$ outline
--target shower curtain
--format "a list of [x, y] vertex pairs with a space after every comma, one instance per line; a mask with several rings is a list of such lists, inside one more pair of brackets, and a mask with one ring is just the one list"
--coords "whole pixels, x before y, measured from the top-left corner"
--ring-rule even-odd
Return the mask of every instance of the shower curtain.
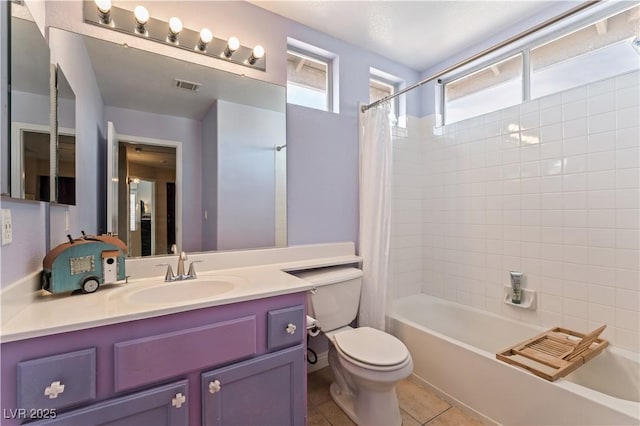
[[363, 259], [363, 283], [359, 315], [359, 325], [385, 330], [385, 323], [390, 236], [392, 154], [390, 104], [387, 102], [360, 114], [360, 134], [359, 138], [360, 160], [359, 202], [360, 210], [359, 239], [359, 254]]

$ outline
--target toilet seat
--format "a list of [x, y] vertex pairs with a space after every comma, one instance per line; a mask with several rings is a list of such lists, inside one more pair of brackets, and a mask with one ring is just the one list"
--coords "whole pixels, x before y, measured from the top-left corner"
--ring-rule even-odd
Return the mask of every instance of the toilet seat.
[[364, 368], [379, 370], [394, 370], [406, 363], [409, 358], [409, 352], [405, 345], [398, 339], [391, 335], [382, 331], [368, 327], [360, 327], [362, 328], [350, 329], [336, 333], [332, 336], [336, 349], [351, 362]]

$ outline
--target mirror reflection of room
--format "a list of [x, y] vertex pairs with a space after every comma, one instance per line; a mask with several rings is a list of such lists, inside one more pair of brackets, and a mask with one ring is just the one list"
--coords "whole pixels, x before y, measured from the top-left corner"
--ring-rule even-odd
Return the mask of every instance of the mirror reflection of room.
[[176, 148], [130, 143], [120, 141], [119, 148], [120, 176], [118, 194], [119, 198], [118, 203], [119, 209], [118, 234], [128, 245], [130, 255], [135, 257], [168, 254], [172, 245], [176, 243], [175, 210]]
[[[82, 42], [87, 51], [100, 93], [106, 122], [107, 168], [105, 187], [107, 191], [107, 232], [113, 232], [130, 245], [129, 256], [166, 255], [174, 242], [180, 251], [194, 252], [286, 246], [286, 149], [275, 149], [286, 145], [285, 91], [283, 87], [260, 81], [89, 37], [83, 35]], [[132, 178], [155, 181], [155, 207], [150, 218], [153, 238], [144, 238], [141, 232], [144, 222], [131, 233], [132, 220], [143, 206], [131, 200], [129, 183]], [[168, 180], [155, 173], [137, 172], [130, 158], [153, 151], [158, 156], [160, 146], [172, 146], [175, 153], [175, 187], [167, 188]], [[175, 194], [173, 216], [163, 203], [169, 198], [159, 193], [173, 190]]]
[[[50, 55], [48, 44], [25, 6], [11, 3], [11, 65], [10, 69], [11, 87], [11, 147], [3, 147], [3, 153], [11, 152], [10, 173], [10, 192], [12, 197], [31, 200], [51, 201], [50, 178], [51, 174], [50, 157]], [[3, 180], [6, 176], [7, 172], [3, 172]]]

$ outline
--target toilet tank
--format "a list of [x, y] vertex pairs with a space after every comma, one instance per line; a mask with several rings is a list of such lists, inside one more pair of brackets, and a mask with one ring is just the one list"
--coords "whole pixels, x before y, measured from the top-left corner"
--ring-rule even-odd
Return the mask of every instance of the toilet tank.
[[340, 266], [336, 267], [323, 268], [294, 273], [298, 277], [315, 284], [315, 291], [308, 292], [307, 301], [308, 314], [316, 319], [322, 331], [331, 331], [350, 324], [357, 316], [360, 299], [363, 272], [359, 269], [351, 267]]

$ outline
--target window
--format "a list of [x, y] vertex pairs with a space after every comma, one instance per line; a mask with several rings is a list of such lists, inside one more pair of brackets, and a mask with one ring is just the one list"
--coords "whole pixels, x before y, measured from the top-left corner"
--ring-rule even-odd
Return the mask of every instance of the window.
[[288, 50], [287, 55], [287, 102], [303, 106], [327, 111], [331, 111], [331, 69], [329, 60], [307, 52], [301, 52], [297, 50]]
[[[369, 91], [369, 104], [394, 94], [401, 90], [405, 85], [405, 81], [394, 75], [372, 67], [370, 68]], [[390, 111], [394, 118], [393, 123], [394, 128], [406, 128], [406, 96], [402, 94], [389, 100], [391, 107]]]
[[[391, 95], [396, 92], [396, 86], [392, 83], [376, 77], [372, 77], [369, 84], [370, 94], [369, 102], [371, 103], [384, 98]], [[395, 116], [397, 116], [398, 108], [398, 98], [391, 99], [391, 113]]]
[[444, 85], [444, 90], [446, 110], [446, 119], [447, 123], [461, 120], [518, 104], [522, 101], [522, 88], [523, 68], [522, 55], [518, 54], [501, 62], [496, 63]]
[[559, 37], [558, 30], [541, 38], [524, 42], [505, 59], [506, 52], [495, 62], [473, 65], [465, 75], [456, 74], [443, 78], [441, 111], [447, 124], [494, 111], [547, 95], [640, 69], [640, 61], [634, 45], [640, 20], [640, 5], [611, 15], [611, 9], [597, 11], [591, 21], [582, 18], [564, 29]]
[[531, 68], [531, 98], [533, 99], [638, 69], [640, 60], [633, 47], [632, 43], [639, 25], [638, 18], [640, 11], [640, 5], [629, 10], [599, 21], [579, 30], [532, 49], [530, 54]]

